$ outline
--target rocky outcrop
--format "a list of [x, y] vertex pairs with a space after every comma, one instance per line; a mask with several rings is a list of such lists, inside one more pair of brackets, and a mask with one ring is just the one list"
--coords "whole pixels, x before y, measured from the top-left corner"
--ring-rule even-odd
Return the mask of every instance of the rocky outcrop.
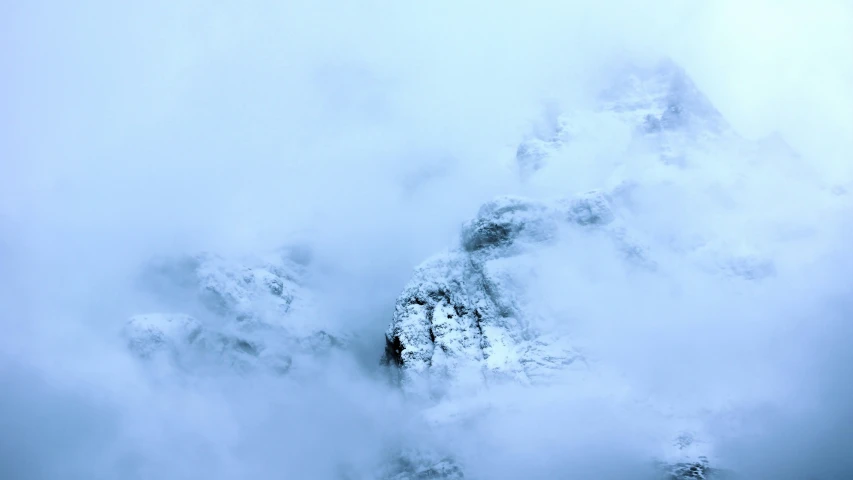
[[734, 478], [731, 472], [719, 468], [713, 467], [708, 455], [708, 445], [704, 442], [698, 441], [694, 434], [687, 432], [683, 432], [673, 441], [668, 457], [665, 461], [658, 461], [656, 465], [659, 472], [661, 480], [721, 480]]
[[239, 373], [264, 372], [275, 374], [284, 374], [290, 369], [292, 362], [291, 356], [254, 339], [252, 335], [229, 334], [203, 325], [195, 318], [182, 314], [145, 314], [131, 317], [125, 326], [124, 333], [130, 350], [140, 358], [146, 360], [163, 360], [184, 371], [197, 372], [222, 368]]
[[407, 390], [437, 398], [454, 389], [479, 389], [493, 382], [509, 381], [532, 384], [544, 381], [567, 369], [585, 368], [585, 360], [564, 334], [538, 330], [526, 290], [526, 278], [536, 273], [529, 254], [555, 241], [561, 228], [582, 229], [599, 235], [622, 250], [643, 251], [632, 243], [617, 224], [608, 196], [599, 192], [591, 192], [573, 198], [548, 203], [517, 197], [501, 197], [483, 205], [476, 217], [462, 227], [460, 247], [430, 259], [419, 266], [397, 301], [392, 322], [386, 333], [385, 363], [394, 366], [402, 384]]
[[146, 269], [141, 280], [146, 288], [154, 294], [160, 304], [193, 313], [154, 313], [135, 315], [129, 319], [123, 330], [128, 347], [138, 357], [148, 361], [159, 359], [186, 372], [195, 373], [225, 371], [242, 373], [255, 372], [286, 374], [301, 357], [322, 355], [346, 345], [346, 335], [331, 334], [315, 317], [310, 292], [302, 285], [306, 256], [301, 250], [290, 250], [281, 255], [275, 255], [268, 258], [237, 261], [210, 254], [163, 259], [152, 262]]
[[663, 474], [663, 480], [709, 480], [721, 478], [716, 471], [709, 466], [707, 459], [703, 458], [696, 462], [690, 462], [670, 464], [663, 464], [659, 467]]
[[145, 269], [140, 280], [143, 287], [157, 296], [159, 300], [179, 308], [202, 306], [204, 311], [219, 317], [243, 321], [261, 318], [269, 323], [281, 318], [307, 299], [301, 280], [304, 274], [304, 256], [295, 256], [288, 251], [265, 258], [255, 258], [236, 260], [209, 253], [158, 259], [151, 262]]
[[452, 457], [440, 457], [413, 450], [402, 452], [382, 470], [381, 480], [462, 480], [466, 478], [462, 469]]

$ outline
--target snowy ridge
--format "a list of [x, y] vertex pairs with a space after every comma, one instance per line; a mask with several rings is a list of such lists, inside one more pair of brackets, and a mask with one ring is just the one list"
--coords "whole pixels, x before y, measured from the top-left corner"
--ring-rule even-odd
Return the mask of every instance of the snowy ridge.
[[194, 316], [184, 313], [157, 313], [134, 315], [126, 324], [124, 332], [129, 348], [142, 359], [160, 358], [185, 371], [197, 373], [215, 370], [285, 374], [303, 356], [312, 357], [346, 345], [346, 335], [330, 334], [314, 313], [310, 292], [302, 284], [305, 266], [294, 260], [292, 255], [274, 255], [268, 258], [237, 261], [210, 254], [159, 260], [150, 265], [143, 276], [147, 286], [157, 294], [166, 295], [165, 303], [189, 308]]
[[131, 316], [124, 330], [130, 349], [141, 358], [149, 360], [154, 359], [165, 361], [181, 369], [196, 372], [203, 371], [213, 365], [223, 366], [231, 370], [242, 373], [261, 371], [276, 374], [284, 374], [290, 369], [292, 361], [291, 357], [252, 339], [251, 335], [225, 334], [214, 329], [206, 328], [195, 318], [181, 314], [147, 314]]

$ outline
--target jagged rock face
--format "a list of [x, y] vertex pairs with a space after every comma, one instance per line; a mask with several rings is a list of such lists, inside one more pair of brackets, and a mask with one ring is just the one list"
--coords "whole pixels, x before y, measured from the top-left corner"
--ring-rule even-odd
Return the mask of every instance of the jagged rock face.
[[509, 380], [526, 384], [543, 381], [568, 368], [584, 368], [584, 360], [567, 339], [552, 332], [540, 332], [532, 324], [525, 291], [525, 277], [532, 274], [528, 253], [553, 240], [560, 227], [598, 228], [613, 223], [614, 217], [606, 196], [595, 192], [569, 200], [548, 204], [515, 197], [502, 197], [484, 205], [476, 218], [462, 227], [461, 248], [433, 258], [421, 264], [397, 301], [393, 320], [386, 334], [385, 362], [399, 368], [401, 382], [408, 391], [438, 397], [457, 388], [480, 388], [492, 382]]
[[696, 463], [679, 463], [672, 465], [661, 466], [664, 471], [666, 480], [701, 480], [714, 478], [712, 471], [708, 465], [707, 459]]
[[129, 319], [123, 332], [130, 350], [143, 360], [162, 359], [185, 372], [194, 373], [217, 370], [242, 373], [257, 372], [284, 374], [290, 370], [296, 358], [305, 355], [316, 356], [347, 345], [345, 336], [331, 334], [310, 315], [312, 304], [310, 293], [301, 285], [305, 257], [304, 252], [297, 251], [298, 255], [276, 256], [247, 263], [234, 261], [210, 254], [206, 254], [156, 261], [142, 274], [145, 285], [157, 294], [165, 296], [164, 303], [193, 309], [196, 316], [180, 313], [156, 313], [136, 315]]
[[200, 336], [202, 331], [201, 323], [194, 318], [187, 315], [177, 314], [150, 314], [131, 317], [125, 327], [125, 332], [130, 350], [141, 358], [149, 358], [164, 351], [174, 355], [182, 344], [190, 344]]
[[124, 331], [130, 350], [144, 360], [162, 359], [185, 371], [208, 370], [212, 367], [222, 367], [235, 372], [246, 373], [255, 371], [276, 374], [284, 374], [290, 369], [292, 362], [291, 356], [252, 339], [250, 335], [228, 334], [204, 326], [197, 319], [181, 314], [147, 314], [130, 317]]
[[299, 280], [303, 274], [303, 266], [287, 257], [276, 257], [254, 261], [250, 266], [212, 254], [204, 254], [157, 260], [150, 265], [143, 274], [145, 287], [158, 293], [181, 297], [190, 302], [199, 301], [207, 311], [221, 317], [232, 317], [239, 320], [247, 320], [261, 316], [275, 318], [288, 313], [297, 297], [304, 294]]
[[415, 451], [408, 451], [402, 453], [385, 468], [385, 472], [381, 476], [381, 480], [464, 480], [465, 476], [462, 469], [454, 459], [450, 457], [435, 458], [437, 456]]

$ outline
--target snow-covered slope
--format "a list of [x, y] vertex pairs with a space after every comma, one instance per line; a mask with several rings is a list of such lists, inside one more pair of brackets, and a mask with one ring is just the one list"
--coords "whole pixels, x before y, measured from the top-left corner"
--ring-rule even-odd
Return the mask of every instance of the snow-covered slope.
[[300, 250], [262, 258], [233, 260], [210, 254], [156, 260], [146, 269], [141, 282], [158, 297], [160, 304], [187, 309], [187, 313], [151, 313], [135, 315], [128, 320], [124, 332], [129, 348], [139, 357], [147, 360], [158, 359], [187, 372], [198, 373], [208, 371], [264, 372], [282, 375], [299, 363], [299, 357], [316, 357], [346, 344], [346, 335], [332, 333], [322, 323], [314, 308], [311, 292], [303, 285], [306, 258]]

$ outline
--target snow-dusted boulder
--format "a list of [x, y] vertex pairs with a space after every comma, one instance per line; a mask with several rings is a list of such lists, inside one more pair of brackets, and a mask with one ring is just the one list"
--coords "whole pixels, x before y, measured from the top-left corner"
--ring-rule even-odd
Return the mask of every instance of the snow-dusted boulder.
[[164, 301], [178, 307], [201, 305], [205, 311], [219, 316], [245, 320], [261, 318], [269, 322], [282, 317], [308, 300], [301, 280], [304, 275], [304, 266], [284, 254], [267, 257], [236, 260], [209, 253], [154, 260], [143, 273], [144, 286], [158, 295]]
[[733, 478], [731, 472], [712, 466], [712, 461], [710, 457], [709, 445], [697, 439], [693, 433], [684, 432], [675, 438], [670, 447], [668, 454], [656, 462], [662, 480], [721, 480]]

